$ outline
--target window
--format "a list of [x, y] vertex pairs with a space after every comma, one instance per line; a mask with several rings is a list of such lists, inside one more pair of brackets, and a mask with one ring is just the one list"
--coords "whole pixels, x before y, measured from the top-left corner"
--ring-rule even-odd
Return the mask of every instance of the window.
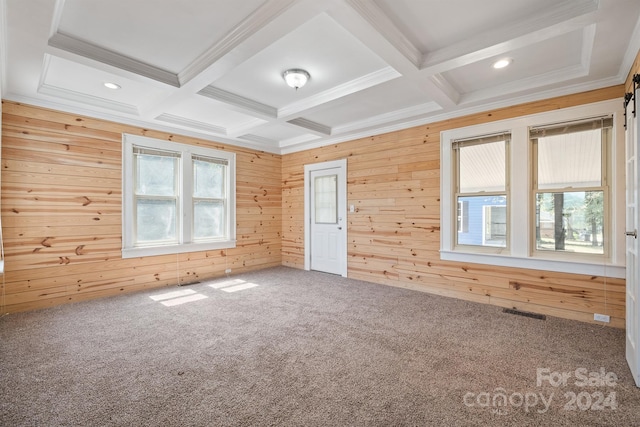
[[607, 148], [610, 144], [613, 121], [611, 117], [607, 117], [547, 126], [534, 127], [530, 129], [534, 160], [533, 175], [535, 218], [535, 251], [543, 251], [602, 255], [606, 252], [608, 208], [606, 170]]
[[337, 181], [337, 175], [328, 175], [326, 176], [319, 176], [314, 178], [314, 190], [315, 198], [314, 202], [315, 212], [315, 224], [338, 224], [337, 202], [338, 198]]
[[452, 143], [452, 147], [455, 152], [455, 159], [457, 172], [456, 187], [457, 223], [456, 244], [489, 248], [503, 248], [507, 247], [508, 228], [506, 219], [507, 205], [507, 171], [506, 154], [508, 142], [511, 137], [507, 134], [496, 135], [456, 140]]
[[623, 112], [619, 100], [611, 100], [447, 131], [441, 133], [441, 240], [440, 255], [443, 260], [522, 268], [625, 278], [625, 245], [624, 172], [625, 168], [624, 145], [614, 142], [624, 136], [622, 125]]
[[123, 258], [235, 247], [235, 154], [227, 152], [183, 144], [124, 134], [123, 156]]
[[458, 223], [457, 229], [458, 233], [468, 233], [469, 227], [469, 217], [468, 213], [469, 209], [469, 202], [465, 201], [459, 200], [457, 210], [457, 225]]

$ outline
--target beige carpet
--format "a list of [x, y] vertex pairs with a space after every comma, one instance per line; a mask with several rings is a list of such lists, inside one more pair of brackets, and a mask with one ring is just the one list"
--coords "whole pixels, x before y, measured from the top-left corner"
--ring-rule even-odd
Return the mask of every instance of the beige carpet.
[[183, 287], [174, 287], [7, 316], [0, 319], [0, 426], [17, 426], [507, 426], [640, 426], [640, 390], [634, 386], [624, 358], [624, 334], [621, 330], [553, 318], [539, 320], [503, 313], [500, 308], [440, 297], [422, 293], [281, 267]]

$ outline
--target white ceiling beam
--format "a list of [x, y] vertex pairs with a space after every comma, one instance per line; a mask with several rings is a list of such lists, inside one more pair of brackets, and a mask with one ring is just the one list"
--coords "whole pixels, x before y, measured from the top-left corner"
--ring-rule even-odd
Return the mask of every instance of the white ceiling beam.
[[207, 86], [198, 92], [198, 94], [209, 98], [224, 104], [229, 107], [232, 107], [236, 111], [256, 117], [268, 120], [276, 118], [278, 114], [277, 108], [241, 96], [212, 86]]
[[457, 43], [427, 54], [421, 66], [421, 72], [430, 75], [447, 71], [458, 68], [517, 49], [521, 48], [571, 32], [579, 30], [597, 21], [598, 2], [594, 1], [577, 3], [565, 2], [527, 20], [523, 22], [515, 23], [503, 28], [498, 28], [478, 35], [472, 39]]
[[332, 130], [331, 127], [300, 117], [293, 119], [287, 121], [288, 124], [303, 128], [308, 131], [314, 134], [321, 136], [328, 136], [332, 134]]
[[385, 67], [342, 84], [338, 85], [319, 93], [283, 107], [278, 110], [278, 117], [286, 120], [294, 116], [301, 116], [305, 111], [343, 97], [375, 86], [392, 80], [401, 76], [396, 70], [391, 67]]
[[181, 82], [180, 90], [163, 100], [142, 110], [141, 114], [145, 117], [152, 118], [159, 115], [172, 106], [178, 104], [211, 85], [215, 86], [215, 82], [238, 66], [319, 13], [323, 11], [337, 0], [319, 2], [311, 0], [270, 0], [254, 13], [246, 18], [239, 26], [211, 47], [200, 57], [178, 74]]
[[107, 64], [113, 67], [127, 71], [175, 87], [179, 87], [180, 85], [177, 75], [173, 73], [126, 56], [92, 44], [65, 34], [58, 32], [48, 40], [48, 46], [72, 53], [81, 57], [88, 58], [101, 63]]
[[7, 39], [8, 35], [7, 32], [6, 7], [6, 0], [0, 0], [0, 99], [7, 91], [7, 63], [8, 59], [7, 54], [7, 47], [8, 43]]

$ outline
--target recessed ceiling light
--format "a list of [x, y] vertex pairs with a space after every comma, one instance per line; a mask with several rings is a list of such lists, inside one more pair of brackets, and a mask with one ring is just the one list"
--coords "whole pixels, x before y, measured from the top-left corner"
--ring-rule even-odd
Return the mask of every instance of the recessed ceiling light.
[[493, 64], [493, 68], [498, 69], [504, 68], [511, 64], [514, 61], [510, 58], [504, 58], [497, 61]]
[[106, 82], [105, 81], [104, 86], [109, 89], [116, 90], [121, 88], [121, 86], [115, 83], [111, 82]]

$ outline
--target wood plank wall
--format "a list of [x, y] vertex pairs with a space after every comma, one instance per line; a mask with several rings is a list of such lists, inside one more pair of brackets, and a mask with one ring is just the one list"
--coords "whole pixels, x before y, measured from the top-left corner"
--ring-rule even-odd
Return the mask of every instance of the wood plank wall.
[[402, 287], [527, 311], [592, 322], [594, 312], [610, 315], [612, 326], [624, 327], [625, 309], [625, 280], [619, 279], [441, 261], [439, 255], [440, 227], [440, 132], [446, 130], [616, 98], [622, 101], [624, 85], [502, 109], [296, 153], [284, 155], [282, 160], [283, 210], [283, 265], [302, 269], [304, 265], [304, 219], [303, 165], [346, 158], [348, 162], [348, 203], [355, 205], [355, 213], [348, 213], [348, 276], [356, 279]]
[[625, 82], [625, 92], [633, 93], [633, 84], [632, 80], [634, 75], [636, 74], [640, 74], [640, 51], [639, 51], [632, 66], [627, 78]]
[[[2, 221], [5, 249], [4, 297], [0, 304], [0, 312], [23, 311], [148, 288], [165, 286], [223, 275], [226, 268], [232, 268], [232, 273], [281, 265], [281, 156], [69, 114], [11, 102], [3, 102], [2, 137]], [[121, 150], [122, 132], [233, 151], [237, 159], [237, 245], [234, 249], [129, 259], [121, 259]]]

